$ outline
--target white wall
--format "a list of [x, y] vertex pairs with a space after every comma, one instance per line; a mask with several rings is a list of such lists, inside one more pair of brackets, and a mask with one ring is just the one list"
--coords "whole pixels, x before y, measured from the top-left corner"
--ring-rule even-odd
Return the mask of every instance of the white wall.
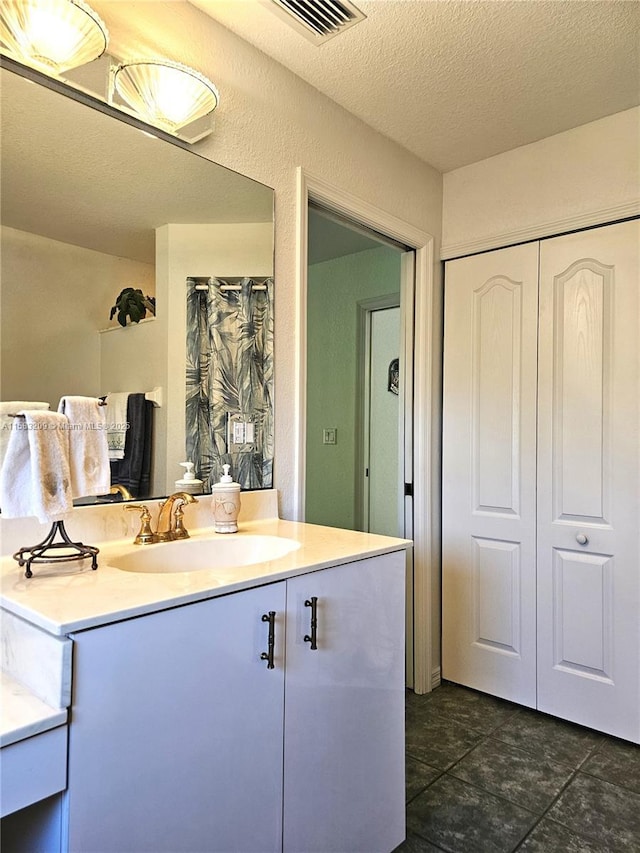
[[122, 55], [163, 55], [196, 68], [217, 83], [222, 100], [216, 112], [214, 134], [193, 147], [196, 152], [275, 188], [276, 241], [275, 254], [275, 485], [281, 495], [281, 515], [292, 517], [294, 500], [295, 418], [296, 273], [295, 216], [297, 166], [434, 235], [438, 258], [442, 199], [440, 174], [393, 142], [380, 135], [299, 78], [188, 4], [169, 2], [97, 2], [92, 4], [108, 23], [113, 52]]
[[[102, 331], [100, 335], [101, 356], [100, 385], [100, 393], [119, 392], [145, 393], [158, 387], [162, 388], [164, 383], [166, 342], [159, 334], [159, 325], [154, 318], [147, 318], [138, 323], [123, 327], [119, 326]], [[156, 458], [159, 453], [157, 439], [157, 421], [160, 410], [156, 408], [154, 412], [153, 449], [150, 488], [150, 495], [161, 495], [167, 493], [164, 481], [156, 483]]]
[[160, 339], [156, 319], [149, 317], [136, 324], [132, 324], [125, 327], [119, 326], [100, 331], [101, 356], [100, 385], [101, 393], [114, 392], [147, 392], [162, 384], [166, 342]]
[[370, 415], [369, 429], [370, 443], [369, 472], [369, 531], [390, 536], [404, 535], [403, 512], [400, 516], [400, 509], [404, 510], [403, 472], [399, 465], [399, 443], [400, 397], [390, 392], [388, 388], [388, 370], [392, 360], [400, 356], [401, 309], [397, 307], [373, 312], [371, 319]]
[[[306, 519], [313, 523], [339, 527], [357, 527], [356, 504], [356, 476], [358, 404], [358, 303], [369, 298], [399, 294], [401, 282], [401, 254], [393, 248], [382, 246], [318, 263], [309, 267], [307, 305], [307, 378], [306, 491]], [[323, 445], [322, 428], [337, 428], [337, 444]], [[372, 532], [382, 533], [373, 527]]]
[[2, 227], [2, 277], [1, 306], [3, 322], [1, 392], [3, 399], [46, 400], [55, 408], [62, 394], [97, 395], [103, 390], [100, 380], [100, 337], [97, 330], [108, 326], [110, 309], [120, 291], [127, 286], [139, 286], [150, 293], [154, 292], [154, 266], [79, 247], [8, 227]]
[[640, 213], [640, 108], [634, 108], [444, 174], [442, 257], [448, 258], [545, 236], [567, 230], [611, 221]]

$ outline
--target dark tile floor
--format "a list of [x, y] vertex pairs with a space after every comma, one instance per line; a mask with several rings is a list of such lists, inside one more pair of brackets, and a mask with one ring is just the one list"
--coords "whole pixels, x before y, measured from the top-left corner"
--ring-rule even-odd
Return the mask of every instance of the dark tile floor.
[[599, 853], [640, 853], [640, 751], [639, 747], [460, 686], [447, 683], [424, 697], [407, 691], [406, 730], [407, 772], [407, 839], [394, 853], [425, 853], [429, 851], [457, 853]]

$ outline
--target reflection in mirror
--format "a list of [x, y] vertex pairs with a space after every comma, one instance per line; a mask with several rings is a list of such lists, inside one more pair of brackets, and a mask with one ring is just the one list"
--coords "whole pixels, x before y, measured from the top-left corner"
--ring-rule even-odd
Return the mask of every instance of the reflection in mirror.
[[273, 373], [273, 279], [246, 276], [242, 278], [209, 279], [189, 278], [187, 282], [187, 395], [186, 434], [187, 454], [194, 462], [207, 491], [219, 480], [225, 463], [229, 464], [237, 482], [244, 488], [270, 488], [272, 484], [273, 450], [273, 410], [271, 396]]
[[[174, 144], [148, 135], [127, 122], [18, 74], [20, 67], [10, 63], [0, 70], [1, 122], [1, 196], [0, 391], [1, 401], [44, 401], [55, 410], [62, 395], [98, 396], [133, 393], [153, 412], [148, 497], [169, 494], [185, 471], [177, 464], [187, 459], [185, 382], [188, 280], [272, 279], [273, 273], [273, 190]], [[148, 313], [140, 323], [121, 327], [109, 313], [123, 289], [131, 286], [156, 302], [156, 317]], [[245, 414], [228, 398], [222, 404], [229, 423]], [[220, 456], [235, 450], [227, 445], [229, 430], [214, 438]], [[259, 368], [267, 400], [272, 401], [272, 373]], [[262, 438], [270, 459], [259, 463], [267, 468], [272, 464], [272, 432]], [[242, 482], [250, 488], [270, 485], [270, 477]], [[218, 388], [211, 387], [209, 404], [219, 411]], [[266, 429], [272, 431], [272, 411], [268, 412]], [[263, 327], [272, 335], [272, 322]], [[246, 360], [235, 363], [240, 372]]]

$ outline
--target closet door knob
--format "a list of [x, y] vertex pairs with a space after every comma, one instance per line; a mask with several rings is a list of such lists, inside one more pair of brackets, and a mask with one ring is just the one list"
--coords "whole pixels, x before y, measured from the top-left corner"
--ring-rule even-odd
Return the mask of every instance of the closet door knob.
[[589, 541], [587, 536], [583, 533], [578, 533], [576, 536], [576, 541], [581, 545], [587, 545]]

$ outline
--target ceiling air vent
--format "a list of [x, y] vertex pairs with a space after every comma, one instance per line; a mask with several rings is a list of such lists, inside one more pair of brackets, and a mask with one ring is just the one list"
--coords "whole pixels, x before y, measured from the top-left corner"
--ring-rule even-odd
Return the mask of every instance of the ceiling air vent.
[[267, 0], [267, 5], [298, 32], [315, 44], [320, 44], [332, 38], [367, 17], [347, 0]]

